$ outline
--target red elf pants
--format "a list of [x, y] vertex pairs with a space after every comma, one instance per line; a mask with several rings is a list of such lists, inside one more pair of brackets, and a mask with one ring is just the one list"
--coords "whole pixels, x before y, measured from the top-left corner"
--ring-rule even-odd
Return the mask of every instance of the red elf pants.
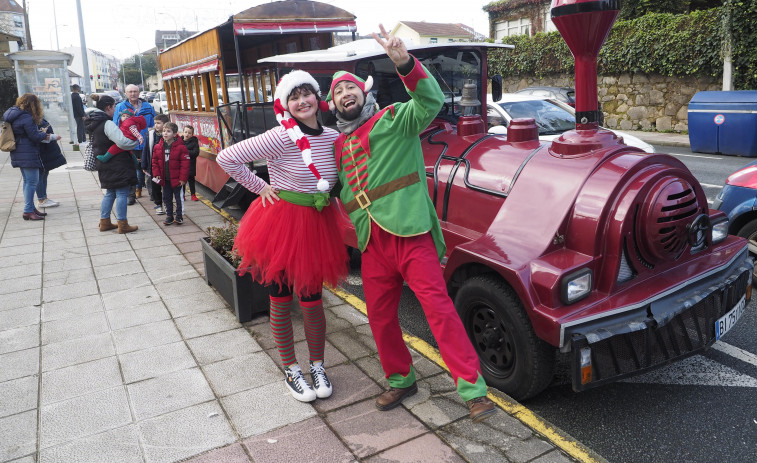
[[[408, 284], [421, 304], [444, 361], [449, 369], [461, 396], [466, 400], [486, 395], [486, 385], [480, 374], [479, 360], [453, 304], [447, 292], [433, 239], [429, 233], [411, 237], [398, 237], [387, 232], [372, 221], [370, 241], [362, 255], [362, 275], [369, 321], [377, 346], [382, 367], [392, 387], [408, 387], [414, 380], [411, 355], [403, 339], [398, 316], [398, 307], [404, 280]], [[465, 383], [459, 384], [461, 378]]]

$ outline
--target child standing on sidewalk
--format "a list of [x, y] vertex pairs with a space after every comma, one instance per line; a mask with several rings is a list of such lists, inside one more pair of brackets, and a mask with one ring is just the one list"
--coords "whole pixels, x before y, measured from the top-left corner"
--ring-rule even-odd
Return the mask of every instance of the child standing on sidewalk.
[[[330, 204], [328, 192], [337, 179], [333, 147], [338, 132], [318, 124], [317, 111], [322, 109], [318, 82], [307, 72], [296, 70], [284, 76], [276, 88], [274, 96], [274, 111], [281, 126], [228, 147], [218, 154], [217, 162], [232, 177], [260, 197], [253, 202], [240, 223], [234, 247], [242, 259], [239, 269], [242, 274], [249, 269], [256, 280], [267, 286], [270, 297], [270, 325], [286, 374], [285, 384], [292, 396], [303, 403], [331, 396], [332, 387], [325, 373], [324, 358], [326, 322], [321, 297], [323, 282], [335, 286], [347, 273], [347, 254], [342, 239], [342, 232], [348, 224], [346, 216]], [[310, 371], [313, 387], [305, 379], [295, 356], [290, 310], [293, 304], [293, 294], [297, 294], [302, 311], [310, 360]], [[245, 165], [257, 159], [267, 159], [271, 182], [270, 186]]]
[[146, 184], [150, 194], [150, 198], [155, 204], [154, 209], [157, 215], [164, 215], [163, 207], [162, 190], [160, 185], [151, 181], [152, 175], [152, 153], [155, 146], [159, 143], [162, 138], [162, 132], [164, 123], [170, 122], [168, 116], [164, 114], [159, 114], [155, 116], [154, 127], [148, 131], [148, 136], [147, 141], [144, 145], [141, 160], [141, 167], [147, 178]]
[[[175, 223], [180, 226], [183, 222], [184, 206], [183, 186], [188, 180], [190, 160], [188, 150], [181, 139], [177, 138], [178, 127], [175, 123], [169, 122], [163, 125], [163, 137], [153, 150], [152, 168], [153, 182], [162, 186], [163, 201], [165, 208], [166, 218], [163, 223], [167, 226]], [[174, 199], [176, 203], [176, 215], [174, 220]]]
[[188, 183], [192, 201], [197, 201], [195, 181], [197, 158], [199, 155], [199, 142], [197, 138], [194, 134], [194, 128], [190, 125], [186, 125], [183, 129], [183, 141], [188, 150], [190, 158], [190, 165]]

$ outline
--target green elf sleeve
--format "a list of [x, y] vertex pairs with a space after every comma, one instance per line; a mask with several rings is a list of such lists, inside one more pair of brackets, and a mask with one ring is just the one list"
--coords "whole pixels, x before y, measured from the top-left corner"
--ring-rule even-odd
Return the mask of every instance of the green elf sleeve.
[[426, 129], [439, 112], [444, 102], [444, 96], [436, 79], [431, 76], [426, 69], [415, 57], [411, 55], [412, 68], [408, 73], [403, 75], [402, 70], [398, 70], [398, 74], [405, 86], [407, 91], [411, 98], [409, 102], [395, 105], [396, 112], [393, 130], [398, 130], [405, 136], [416, 136]]

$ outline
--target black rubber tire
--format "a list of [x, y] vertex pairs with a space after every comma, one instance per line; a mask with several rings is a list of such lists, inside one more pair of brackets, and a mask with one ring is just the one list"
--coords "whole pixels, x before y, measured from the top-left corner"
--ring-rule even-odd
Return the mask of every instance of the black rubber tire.
[[757, 284], [757, 252], [753, 252], [752, 249], [757, 249], [757, 219], [751, 221], [746, 224], [738, 231], [737, 235], [747, 239], [749, 243], [750, 252], [750, 256], [755, 259], [755, 268], [753, 271], [753, 282]]
[[553, 379], [555, 364], [555, 348], [537, 337], [534, 332], [529, 319], [518, 297], [506, 282], [494, 276], [480, 275], [469, 279], [462, 286], [455, 299], [455, 305], [471, 341], [479, 357], [483, 374], [489, 386], [499, 389], [517, 400], [524, 400], [535, 396], [545, 389]]

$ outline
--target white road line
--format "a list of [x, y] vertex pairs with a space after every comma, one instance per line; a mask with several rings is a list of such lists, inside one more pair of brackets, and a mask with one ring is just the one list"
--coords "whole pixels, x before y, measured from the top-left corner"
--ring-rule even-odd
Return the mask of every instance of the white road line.
[[721, 160], [725, 158], [719, 157], [708, 156], [696, 155], [689, 154], [671, 153], [664, 153], [673, 156], [694, 157], [704, 159], [710, 159]]
[[700, 182], [700, 185], [704, 187], [722, 189], [723, 187], [722, 185], [718, 185], [705, 183]]
[[713, 346], [713, 348], [733, 357], [740, 360], [755, 366], [757, 366], [757, 355], [739, 348], [735, 346], [729, 344], [722, 341], [717, 341]]

